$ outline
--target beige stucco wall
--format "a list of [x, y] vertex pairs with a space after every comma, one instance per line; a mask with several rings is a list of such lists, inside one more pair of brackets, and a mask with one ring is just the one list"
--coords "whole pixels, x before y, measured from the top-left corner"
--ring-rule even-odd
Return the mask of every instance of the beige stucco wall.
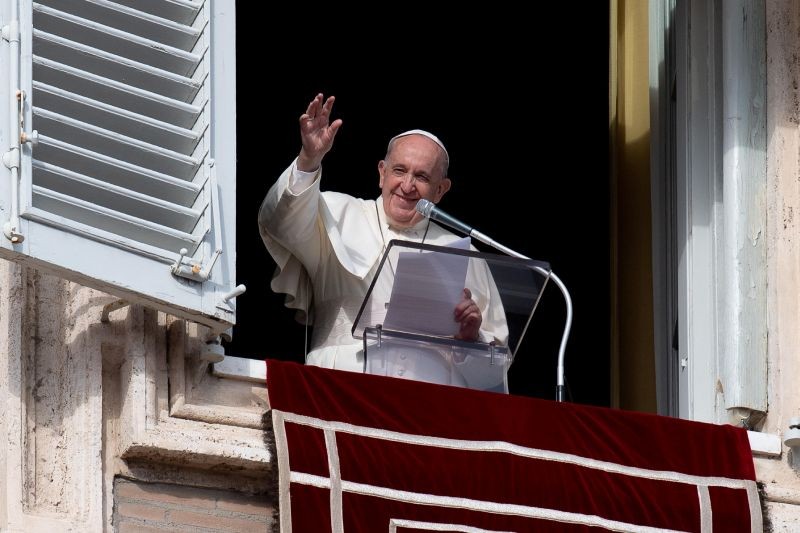
[[800, 5], [792, 0], [767, 0], [767, 40], [767, 266], [768, 303], [767, 308], [768, 336], [768, 396], [769, 408], [762, 432], [781, 436], [782, 454], [777, 457], [756, 456], [757, 477], [763, 482], [769, 500], [770, 516], [776, 531], [797, 531], [800, 527], [800, 450], [791, 450], [782, 444], [784, 434], [788, 429], [789, 419], [800, 415], [800, 168], [797, 161], [800, 156], [800, 139], [797, 132], [800, 119], [798, 83], [800, 79]]
[[136, 305], [109, 312], [107, 322], [101, 320], [105, 306], [117, 300], [111, 296], [11, 263], [0, 260], [0, 406], [0, 523], [0, 532], [112, 531], [114, 477], [234, 491], [275, 500], [268, 489], [273, 475], [263, 421], [268, 406], [264, 381], [217, 377], [210, 372], [209, 363], [201, 359], [204, 330]]

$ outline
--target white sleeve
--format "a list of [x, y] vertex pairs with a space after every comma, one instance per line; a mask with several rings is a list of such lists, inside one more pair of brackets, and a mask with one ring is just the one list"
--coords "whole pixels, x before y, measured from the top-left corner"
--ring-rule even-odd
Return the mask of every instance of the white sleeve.
[[288, 187], [290, 193], [296, 196], [301, 194], [311, 186], [319, 173], [320, 168], [312, 172], [308, 172], [297, 169], [296, 160], [291, 164], [290, 177]]
[[481, 311], [482, 321], [479, 333], [479, 340], [488, 343], [495, 342], [503, 345], [507, 345], [509, 332], [504, 307], [497, 287], [488, 265], [485, 260], [470, 260], [467, 277], [467, 285], [472, 292], [473, 298]]

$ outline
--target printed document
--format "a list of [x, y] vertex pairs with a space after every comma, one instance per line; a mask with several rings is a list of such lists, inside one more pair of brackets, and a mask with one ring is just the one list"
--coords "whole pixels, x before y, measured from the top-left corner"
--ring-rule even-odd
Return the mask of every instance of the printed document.
[[[399, 254], [392, 291], [383, 326], [392, 330], [443, 336], [453, 336], [458, 333], [459, 326], [454, 317], [454, 311], [457, 304], [464, 298], [463, 291], [465, 287], [469, 257], [429, 251], [404, 251]], [[448, 246], [468, 250], [471, 238], [465, 237]]]

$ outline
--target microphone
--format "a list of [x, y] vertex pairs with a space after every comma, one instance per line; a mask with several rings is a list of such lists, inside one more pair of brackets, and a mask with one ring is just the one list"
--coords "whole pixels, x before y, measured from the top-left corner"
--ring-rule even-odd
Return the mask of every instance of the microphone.
[[471, 236], [473, 232], [473, 228], [441, 210], [431, 201], [424, 199], [420, 199], [416, 206], [416, 211], [425, 217], [437, 221], [469, 236]]
[[[415, 207], [416, 211], [426, 217], [437, 221], [461, 232], [472, 238], [514, 257], [525, 259], [529, 258], [501, 244], [479, 231], [447, 214], [435, 206], [434, 202], [424, 199], [420, 199]], [[564, 365], [566, 345], [568, 340], [572, 322], [572, 300], [565, 285], [552, 270], [548, 271], [538, 266], [532, 266], [534, 270], [553, 281], [561, 291], [565, 299], [566, 311], [565, 325], [560, 346], [557, 367], [557, 388], [556, 399], [561, 403], [564, 399], [565, 382], [564, 373]]]

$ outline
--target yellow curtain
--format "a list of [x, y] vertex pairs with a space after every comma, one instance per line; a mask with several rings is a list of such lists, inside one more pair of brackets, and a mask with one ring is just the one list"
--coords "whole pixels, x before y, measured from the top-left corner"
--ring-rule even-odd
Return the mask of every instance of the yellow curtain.
[[656, 398], [653, 326], [651, 227], [648, 44], [648, 0], [610, 0], [609, 107], [609, 120], [611, 195], [611, 308], [612, 318], [611, 379], [612, 407], [656, 413]]

